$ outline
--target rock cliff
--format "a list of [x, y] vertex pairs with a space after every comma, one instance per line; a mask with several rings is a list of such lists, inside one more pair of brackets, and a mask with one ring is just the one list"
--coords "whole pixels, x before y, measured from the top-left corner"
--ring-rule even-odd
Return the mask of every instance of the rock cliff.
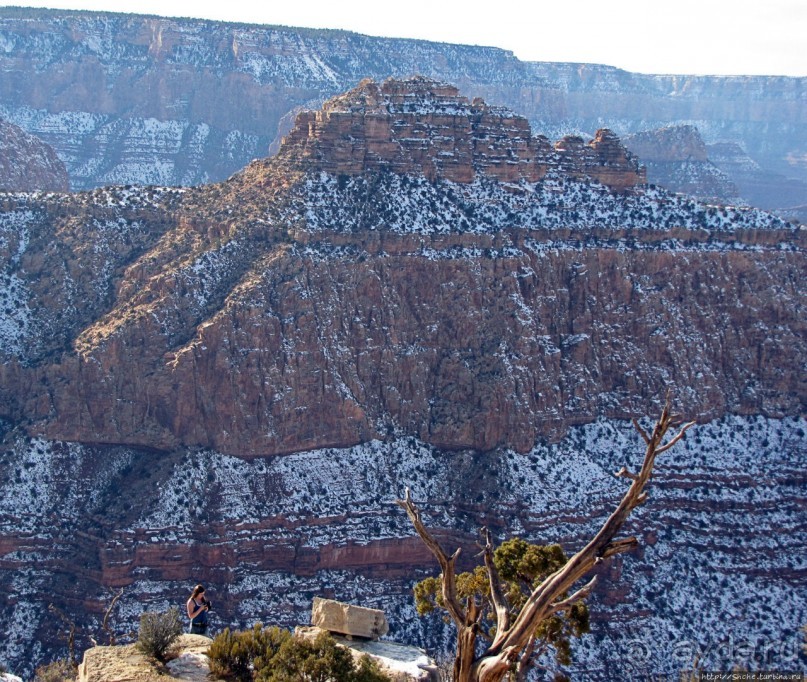
[[753, 160], [741, 146], [733, 142], [707, 144], [708, 153], [714, 164], [729, 176], [736, 185], [741, 194], [752, 204], [768, 210], [775, 210], [778, 215], [807, 224], [807, 204], [804, 199], [807, 188], [807, 182], [766, 170]]
[[648, 181], [662, 186], [672, 191], [689, 195], [710, 203], [734, 205], [748, 203], [740, 197], [739, 192], [730, 175], [723, 171], [708, 158], [707, 147], [695, 126], [674, 126], [651, 131], [646, 131], [628, 136], [624, 140], [625, 146], [646, 164]]
[[279, 160], [303, 159], [306, 172], [318, 171], [341, 175], [361, 175], [368, 172], [389, 171], [397, 174], [422, 176], [431, 181], [441, 179], [468, 184], [480, 173], [501, 182], [539, 181], [552, 169], [572, 179], [586, 178], [597, 181], [613, 190], [624, 191], [646, 181], [644, 171], [611, 131], [603, 129], [587, 145], [581, 137], [566, 136], [553, 147], [546, 138], [533, 136], [527, 119], [501, 107], [490, 107], [479, 97], [472, 102], [460, 95], [457, 88], [422, 77], [406, 80], [388, 80], [379, 86], [371, 80], [364, 81], [354, 90], [326, 102], [321, 111], [302, 113], [279, 151]]
[[804, 199], [807, 194], [807, 182], [763, 169], [737, 142], [720, 142], [707, 145], [696, 128], [690, 125], [683, 125], [642, 132], [626, 136], [623, 141], [626, 147], [639, 157], [647, 169], [648, 181], [662, 186], [672, 191], [691, 195], [705, 201], [720, 204], [740, 205], [749, 204], [774, 211], [782, 217], [804, 223], [807, 216]]
[[0, 195], [0, 609], [11, 633], [0, 654], [23, 668], [59, 647], [61, 623], [47, 617], [46, 604], [54, 601], [90, 634], [98, 628], [110, 587], [127, 587], [117, 617], [125, 624], [145, 608], [183, 602], [192, 582], [209, 583], [220, 626], [301, 622], [314, 595], [383, 608], [395, 640], [442, 647], [451, 633], [416, 617], [408, 594], [414, 579], [435, 567], [390, 500], [411, 486], [447, 545], [464, 546], [470, 562], [477, 526], [575, 548], [623, 489], [610, 474], [635, 456], [628, 418], [653, 413], [669, 388], [682, 412], [705, 423], [662, 467], [638, 526], [644, 550], [607, 566], [595, 603], [597, 634], [583, 643], [576, 671], [600, 679], [625, 679], [625, 660], [640, 661], [643, 673], [676, 671], [678, 645], [697, 646], [708, 661], [726, 662], [722, 641], [788, 643], [803, 623], [803, 528], [805, 359], [804, 232], [754, 208], [714, 208], [642, 183], [642, 172], [612, 132], [602, 131], [590, 142], [571, 135], [552, 145], [512, 111], [467, 98], [443, 83], [419, 78], [362, 84], [313, 113], [301, 113], [275, 157], [254, 162], [223, 183], [191, 189], [111, 188], [72, 195]]
[[66, 169], [54, 150], [45, 143], [16, 126], [0, 119], [0, 191], [30, 191], [41, 190], [65, 192], [69, 190], [69, 180]]
[[[402, 431], [445, 448], [530, 448], [538, 437], [558, 438], [569, 425], [604, 415], [625, 417], [643, 400], [676, 386], [689, 413], [711, 419], [728, 411], [794, 415], [804, 402], [803, 388], [792, 370], [804, 353], [803, 301], [795, 285], [802, 266], [802, 233], [759, 211], [714, 209], [638, 185], [644, 173], [612, 134], [602, 130], [590, 144], [567, 136], [554, 147], [531, 135], [528, 122], [513, 113], [461, 98], [452, 87], [420, 79], [363, 84], [313, 114], [303, 113], [276, 157], [255, 163], [224, 184], [192, 191], [115, 190], [69, 199], [13, 199], [4, 215], [7, 290], [1, 388], [5, 417], [27, 421], [29, 433], [59, 439], [170, 448], [196, 445], [251, 457], [357, 443]], [[736, 287], [741, 279], [759, 301], [738, 307], [714, 301], [705, 291]], [[702, 348], [695, 368], [687, 350], [695, 339]], [[688, 269], [676, 266], [683, 253]]]

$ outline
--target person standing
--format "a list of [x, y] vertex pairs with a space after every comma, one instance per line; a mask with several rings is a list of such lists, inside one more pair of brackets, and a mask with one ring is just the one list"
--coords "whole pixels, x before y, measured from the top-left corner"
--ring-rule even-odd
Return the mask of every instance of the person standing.
[[206, 635], [208, 626], [208, 614], [211, 604], [204, 596], [205, 588], [200, 584], [195, 586], [190, 597], [186, 603], [187, 613], [190, 620], [190, 633], [195, 634]]

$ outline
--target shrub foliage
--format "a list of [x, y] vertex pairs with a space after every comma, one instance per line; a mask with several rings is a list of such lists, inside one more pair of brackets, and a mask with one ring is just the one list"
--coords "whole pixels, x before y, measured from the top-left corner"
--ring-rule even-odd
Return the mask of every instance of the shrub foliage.
[[141, 652], [162, 662], [166, 660], [174, 644], [183, 631], [183, 626], [179, 611], [175, 606], [164, 612], [146, 612], [141, 614], [137, 647]]
[[390, 678], [380, 671], [376, 663], [366, 655], [357, 663], [348, 649], [337, 645], [330, 635], [322, 632], [314, 641], [292, 636], [290, 632], [276, 627], [265, 628], [259, 622], [250, 630], [232, 632], [227, 628], [214, 639], [208, 652], [211, 673], [241, 682], [328, 682], [335, 680], [342, 682], [389, 682]]
[[45, 665], [42, 665], [36, 668], [33, 682], [71, 682], [76, 679], [76, 667], [73, 663], [66, 659], [60, 659]]

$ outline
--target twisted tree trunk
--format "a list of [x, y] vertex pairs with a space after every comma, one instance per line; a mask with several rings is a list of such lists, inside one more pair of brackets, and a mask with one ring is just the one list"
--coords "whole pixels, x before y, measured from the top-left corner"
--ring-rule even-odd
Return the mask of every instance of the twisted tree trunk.
[[651, 477], [656, 457], [673, 446], [695, 422], [686, 423], [665, 443], [668, 430], [680, 424], [680, 420], [671, 414], [668, 401], [650, 435], [634, 420], [633, 425], [647, 445], [640, 471], [635, 475], [624, 467], [614, 475], [631, 480], [631, 484], [616, 508], [593, 538], [562, 567], [545, 579], [531, 594], [515, 619], [511, 618], [499, 577], [493, 562], [493, 548], [489, 532], [482, 530], [486, 541], [483, 551], [491, 589], [491, 598], [497, 617], [496, 635], [487, 648], [478, 658], [475, 652], [482, 611], [471, 599], [464, 605], [457, 596], [455, 566], [460, 549], [449, 557], [423, 524], [420, 512], [407, 489], [403, 500], [396, 501], [407, 513], [417, 533], [438, 561], [441, 569], [442, 595], [446, 608], [458, 631], [456, 656], [454, 664], [454, 682], [499, 682], [516, 663], [529, 651], [536, 627], [544, 620], [557, 612], [567, 610], [576, 602], [588, 596], [596, 583], [596, 577], [568, 597], [562, 597], [597, 564], [607, 558], [631, 550], [639, 544], [635, 537], [616, 538], [632, 511], [648, 499], [645, 488]]

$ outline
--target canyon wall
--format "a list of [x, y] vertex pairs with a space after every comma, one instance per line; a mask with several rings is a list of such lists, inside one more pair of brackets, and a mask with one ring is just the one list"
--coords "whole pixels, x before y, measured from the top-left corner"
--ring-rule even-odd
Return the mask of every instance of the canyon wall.
[[445, 650], [452, 633], [439, 622], [417, 619], [409, 596], [412, 583], [436, 568], [393, 501], [409, 485], [447, 547], [462, 546], [471, 563], [478, 526], [575, 549], [610, 510], [624, 488], [613, 472], [637, 459], [642, 447], [628, 420], [656, 414], [668, 390], [678, 411], [701, 424], [660, 463], [651, 498], [635, 521], [642, 550], [603, 566], [594, 610], [594, 633], [581, 644], [572, 676], [608, 680], [683, 669], [700, 653], [717, 668], [737, 664], [747, 641], [773, 665], [801, 665], [790, 647], [807, 614], [803, 597], [804, 565], [805, 350], [804, 230], [750, 207], [718, 208], [644, 184], [643, 169], [611, 130], [549, 142], [515, 112], [462, 94], [452, 85], [421, 78], [363, 83], [298, 118], [274, 157], [255, 161], [222, 183], [186, 189], [114, 187], [76, 194], [0, 194], [0, 612], [10, 625], [0, 655], [18, 671], [63, 651], [61, 622], [47, 615], [52, 602], [82, 626], [82, 642], [95, 635], [113, 589], [125, 588], [116, 626], [123, 637], [142, 609], [183, 603], [192, 584], [204, 580], [215, 595], [217, 626], [303, 621], [314, 595], [385, 609], [395, 639]]

